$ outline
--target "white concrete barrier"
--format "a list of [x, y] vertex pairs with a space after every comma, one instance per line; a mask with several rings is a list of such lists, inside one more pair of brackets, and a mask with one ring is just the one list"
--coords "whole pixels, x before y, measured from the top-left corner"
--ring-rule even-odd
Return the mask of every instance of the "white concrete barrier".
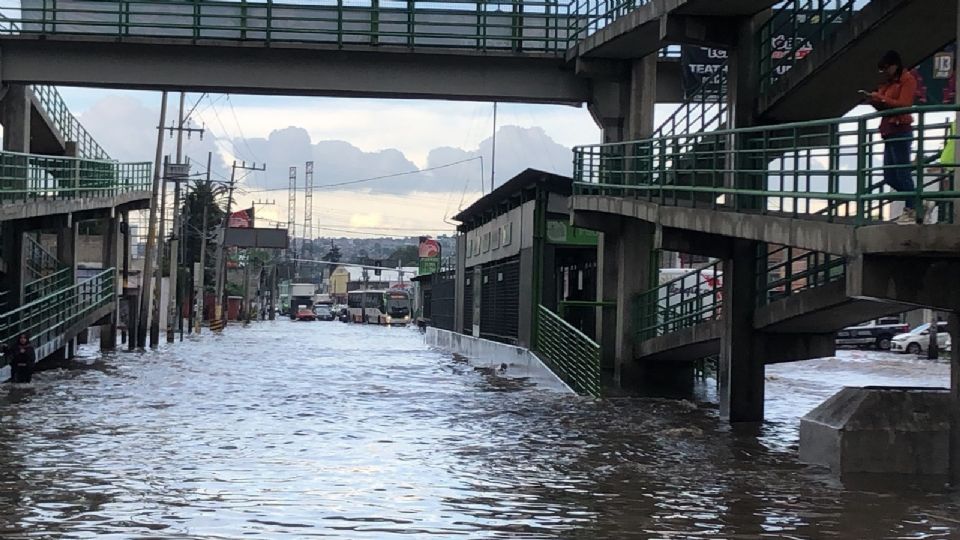
[[526, 378], [541, 386], [566, 393], [576, 394], [573, 390], [559, 378], [530, 350], [431, 327], [426, 327], [425, 340], [427, 345], [463, 356], [474, 366], [493, 369], [499, 369], [503, 363], [507, 366], [503, 376]]

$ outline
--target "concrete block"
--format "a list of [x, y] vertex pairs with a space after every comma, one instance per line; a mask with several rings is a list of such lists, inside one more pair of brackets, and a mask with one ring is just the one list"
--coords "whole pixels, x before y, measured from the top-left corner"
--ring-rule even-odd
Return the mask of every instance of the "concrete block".
[[800, 429], [800, 458], [803, 462], [829, 467], [833, 473], [843, 478], [867, 475], [884, 475], [890, 477], [908, 477], [946, 480], [949, 476], [951, 397], [947, 389], [899, 387], [846, 387], [802, 418]]

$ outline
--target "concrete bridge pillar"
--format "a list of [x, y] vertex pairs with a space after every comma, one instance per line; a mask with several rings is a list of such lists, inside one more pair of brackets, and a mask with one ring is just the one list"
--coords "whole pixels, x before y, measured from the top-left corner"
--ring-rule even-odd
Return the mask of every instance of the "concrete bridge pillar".
[[61, 263], [70, 267], [74, 282], [76, 282], [77, 264], [77, 250], [79, 231], [79, 222], [73, 219], [71, 215], [68, 215], [64, 223], [57, 231], [57, 258]]
[[651, 273], [653, 264], [654, 224], [637, 220], [623, 220], [618, 240], [616, 244], [617, 284], [615, 346], [615, 379], [620, 386], [636, 386], [641, 376], [635, 361], [634, 346], [637, 338], [636, 333], [634, 307], [638, 295], [649, 288], [652, 281]]
[[960, 312], [952, 311], [948, 318], [948, 327], [953, 345], [950, 352], [951, 366], [951, 376], [950, 393], [952, 405], [951, 425], [950, 458], [951, 483], [955, 486], [960, 485], [960, 344]]
[[634, 326], [634, 304], [637, 295], [650, 286], [655, 225], [639, 220], [614, 218], [595, 223], [590, 227], [602, 231], [598, 248], [597, 297], [601, 301], [615, 303], [614, 307], [598, 308], [596, 334], [601, 350], [602, 367], [608, 382], [619, 387], [637, 387], [643, 378], [634, 359], [634, 346], [637, 330]]
[[724, 327], [722, 340], [719, 372], [720, 384], [720, 407], [721, 417], [732, 422], [762, 422], [764, 410], [764, 386], [765, 362], [762, 344], [764, 340], [754, 329], [753, 324], [757, 290], [757, 268], [756, 261], [758, 242], [736, 239], [732, 243], [731, 256], [723, 261], [724, 272], [722, 290], [723, 297], [722, 316]]
[[7, 304], [6, 309], [11, 310], [15, 309], [23, 304], [24, 294], [24, 286], [26, 282], [26, 269], [24, 253], [24, 227], [15, 221], [7, 221], [0, 224], [0, 241], [2, 241], [2, 252], [6, 268], [4, 276], [2, 289], [8, 292], [6, 300]]
[[30, 129], [31, 121], [31, 93], [27, 86], [20, 84], [9, 84], [0, 106], [0, 119], [3, 125], [3, 150], [11, 152], [29, 153], [31, 137]]
[[119, 299], [123, 291], [123, 284], [120, 278], [119, 270], [120, 266], [119, 255], [121, 251], [119, 247], [119, 217], [112, 217], [105, 220], [104, 235], [102, 245], [102, 263], [104, 269], [114, 268], [114, 308], [107, 322], [100, 327], [100, 346], [102, 351], [115, 350], [116, 345]]
[[602, 71], [591, 71], [592, 95], [588, 108], [595, 121], [602, 131], [603, 142], [608, 143], [647, 138], [652, 134], [654, 127], [654, 109], [656, 101], [657, 69], [657, 54], [652, 54], [645, 57], [625, 62], [615, 68], [607, 68]]
[[[741, 20], [737, 26], [737, 44], [728, 54], [728, 88], [727, 93], [730, 127], [737, 128], [751, 127], [758, 124], [757, 106], [760, 83], [758, 66], [759, 58], [759, 49], [756, 38], [760, 27], [770, 16], [770, 11], [758, 16]], [[730, 173], [725, 180], [727, 186], [745, 189], [764, 189], [765, 187], [757, 176], [739, 175]], [[760, 209], [765, 203], [761, 198], [753, 195], [735, 195], [734, 205], [738, 208], [747, 209]], [[749, 164], [739, 162], [744, 154], [741, 152], [731, 153], [727, 157], [729, 170], [747, 168]], [[727, 142], [728, 150], [732, 151], [744, 149], [750, 144], [745, 137], [741, 136]]]

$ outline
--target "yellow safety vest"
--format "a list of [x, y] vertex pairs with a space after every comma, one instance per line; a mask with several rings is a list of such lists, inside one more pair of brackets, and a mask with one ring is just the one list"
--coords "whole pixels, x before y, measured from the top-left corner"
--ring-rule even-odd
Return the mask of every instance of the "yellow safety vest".
[[958, 164], [958, 160], [956, 156], [956, 140], [954, 137], [957, 125], [955, 121], [951, 126], [950, 133], [940, 157], [939, 161], [942, 166], [955, 166]]

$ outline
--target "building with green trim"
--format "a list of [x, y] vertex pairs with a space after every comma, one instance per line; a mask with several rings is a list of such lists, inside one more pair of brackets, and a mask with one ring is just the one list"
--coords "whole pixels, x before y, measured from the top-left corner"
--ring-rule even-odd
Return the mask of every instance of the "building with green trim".
[[[542, 305], [554, 313], [566, 306], [575, 306], [577, 301], [591, 302], [596, 298], [597, 232], [571, 227], [568, 206], [572, 188], [572, 178], [527, 168], [453, 218], [462, 224], [458, 227], [455, 331], [472, 336], [530, 348], [535, 341], [537, 306]], [[595, 333], [595, 308], [577, 309], [565, 309], [564, 318], [590, 337]]]

